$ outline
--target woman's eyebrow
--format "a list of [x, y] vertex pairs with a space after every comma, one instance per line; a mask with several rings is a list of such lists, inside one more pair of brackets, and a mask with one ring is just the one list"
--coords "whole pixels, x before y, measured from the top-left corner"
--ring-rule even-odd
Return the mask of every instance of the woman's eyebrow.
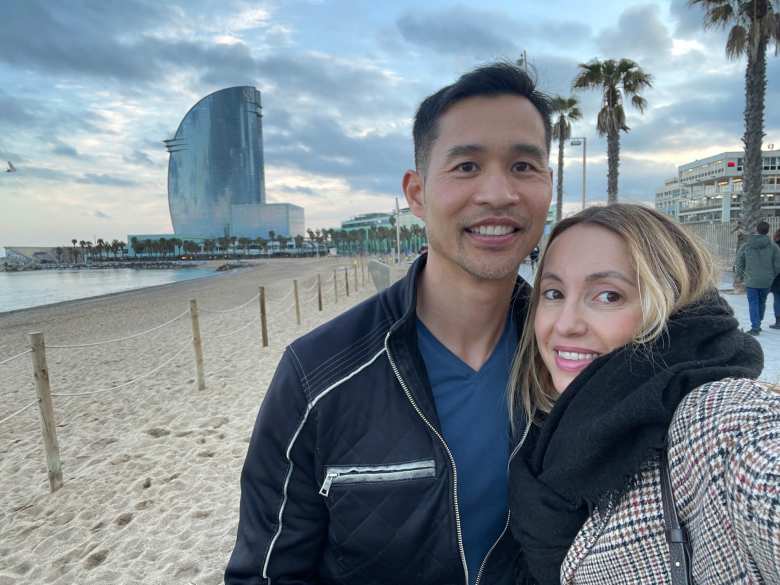
[[595, 281], [611, 278], [615, 278], [625, 282], [630, 285], [635, 287], [636, 283], [631, 279], [627, 277], [622, 273], [618, 271], [603, 271], [590, 274], [586, 277], [586, 281], [590, 282]]

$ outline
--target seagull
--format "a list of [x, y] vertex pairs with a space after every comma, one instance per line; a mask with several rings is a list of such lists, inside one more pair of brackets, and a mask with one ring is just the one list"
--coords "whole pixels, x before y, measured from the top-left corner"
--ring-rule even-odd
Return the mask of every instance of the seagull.
[[12, 161], [7, 161], [8, 167], [8, 169], [4, 172], [16, 172], [17, 170], [15, 166], [10, 162]]

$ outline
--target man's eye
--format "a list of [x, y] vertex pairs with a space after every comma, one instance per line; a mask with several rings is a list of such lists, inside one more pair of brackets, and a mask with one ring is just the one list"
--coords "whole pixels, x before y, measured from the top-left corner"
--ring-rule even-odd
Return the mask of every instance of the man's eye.
[[470, 162], [464, 162], [456, 165], [456, 170], [467, 173], [471, 173], [476, 171], [477, 167], [476, 163]]
[[547, 300], [558, 300], [564, 297], [559, 290], [555, 289], [547, 289], [542, 292], [542, 297]]
[[513, 165], [514, 170], [518, 172], [526, 172], [534, 170], [535, 168], [531, 163], [525, 162], [518, 162]]
[[611, 291], [605, 291], [597, 294], [596, 300], [602, 303], [609, 304], [613, 304], [619, 302], [622, 298], [619, 292]]

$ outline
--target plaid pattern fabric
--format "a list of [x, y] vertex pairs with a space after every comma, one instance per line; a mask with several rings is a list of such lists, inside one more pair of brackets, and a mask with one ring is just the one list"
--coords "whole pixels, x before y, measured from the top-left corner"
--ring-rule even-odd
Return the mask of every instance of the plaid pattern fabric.
[[[669, 430], [670, 475], [680, 520], [688, 530], [693, 550], [693, 579], [697, 585], [718, 585], [780, 583], [780, 396], [751, 380], [727, 379], [701, 386], [690, 393], [678, 407]], [[627, 485], [623, 493], [607, 499], [591, 515], [575, 539], [561, 568], [561, 583], [588, 585], [670, 584], [669, 557], [664, 531], [659, 462], [654, 460], [646, 463]]]

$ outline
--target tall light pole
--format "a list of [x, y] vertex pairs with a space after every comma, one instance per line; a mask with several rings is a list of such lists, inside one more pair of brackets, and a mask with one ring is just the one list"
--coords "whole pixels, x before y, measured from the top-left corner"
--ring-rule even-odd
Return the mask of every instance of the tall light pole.
[[586, 205], [586, 148], [587, 142], [586, 137], [572, 137], [570, 140], [570, 145], [575, 146], [582, 145], [582, 209], [585, 209]]

